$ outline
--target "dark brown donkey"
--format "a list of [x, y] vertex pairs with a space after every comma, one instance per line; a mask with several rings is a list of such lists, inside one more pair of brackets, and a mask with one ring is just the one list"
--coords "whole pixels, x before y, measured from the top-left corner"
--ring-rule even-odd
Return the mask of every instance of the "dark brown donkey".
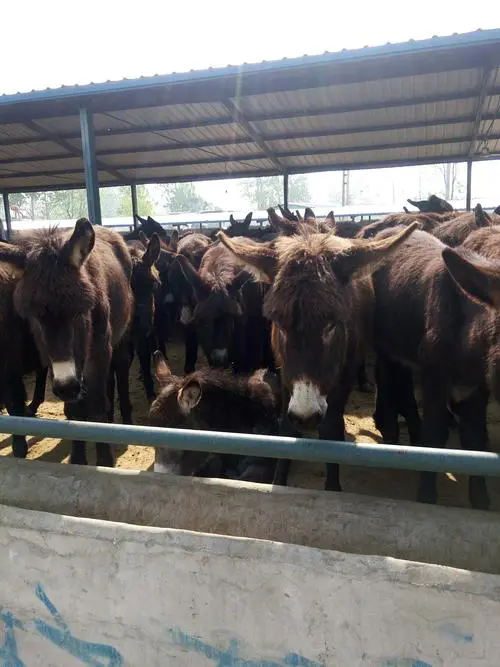
[[[284, 393], [282, 420], [283, 433], [299, 435], [318, 430], [321, 439], [344, 440], [344, 409], [371, 332], [373, 299], [371, 281], [367, 278], [416, 227], [411, 226], [392, 238], [369, 242], [339, 238], [335, 235], [303, 231], [299, 235], [264, 244], [252, 244], [243, 239], [230, 239], [221, 233], [221, 240], [260, 280], [272, 284], [264, 300], [264, 314], [273, 322], [273, 347], [277, 364], [280, 369]], [[340, 490], [338, 464], [328, 464], [325, 489]], [[286, 484], [287, 466], [282, 465], [277, 481]]]
[[[23, 271], [9, 263], [0, 262], [0, 404], [5, 405], [10, 415], [23, 416], [33, 416], [44, 399], [47, 370], [41, 367], [39, 356], [27, 323], [21, 319], [14, 309], [13, 296], [17, 284]], [[31, 404], [26, 407], [26, 393], [23, 379], [23, 375], [37, 370], [37, 374], [35, 392]], [[14, 435], [12, 439], [13, 454], [17, 457], [25, 457], [27, 452], [27, 446], [25, 437], [20, 435]]]
[[[127, 377], [117, 376], [118, 385], [128, 380], [128, 352], [126, 335], [132, 314], [133, 298], [130, 286], [132, 263], [128, 250], [121, 236], [105, 228], [92, 226], [87, 219], [79, 219], [72, 232], [55, 228], [42, 230], [27, 238], [21, 239], [17, 245], [0, 244], [0, 260], [10, 262], [23, 270], [14, 293], [14, 304], [19, 315], [29, 321], [41, 358], [49, 366], [54, 394], [64, 401], [65, 414], [69, 419], [107, 421], [108, 410], [107, 383], [113, 355], [116, 368], [123, 369]], [[97, 443], [97, 465], [113, 465], [113, 456], [108, 443]], [[74, 441], [70, 462], [83, 464], [87, 462], [84, 442]]]
[[[495, 282], [488, 279], [488, 261], [466, 249], [467, 244], [491, 258], [500, 259], [500, 234], [493, 228], [473, 232], [461, 248], [450, 249], [428, 233], [417, 232], [396, 251], [391, 262], [380, 268], [374, 276], [376, 298], [375, 321], [375, 340], [380, 368], [377, 402], [378, 425], [385, 439], [397, 433], [397, 411], [410, 419], [414, 432], [412, 443], [445, 448], [448, 436], [449, 420], [448, 406], [452, 409], [458, 421], [462, 448], [474, 450], [488, 450], [486, 410], [490, 390], [498, 398], [500, 394], [500, 348], [499, 344], [500, 320], [498, 312], [482, 304], [499, 305], [492, 295]], [[484, 477], [471, 476], [469, 480], [469, 496], [472, 507], [486, 509], [490, 506]], [[413, 369], [419, 370], [422, 398], [422, 430], [420, 443], [418, 417], [410, 383], [401, 380]], [[436, 473], [422, 472], [418, 500], [436, 503]], [[449, 271], [476, 301], [467, 297], [452, 278]], [[391, 416], [390, 398], [399, 401]], [[475, 272], [471, 262], [483, 270]]]
[[135, 306], [131, 329], [131, 362], [135, 353], [139, 360], [142, 379], [147, 397], [150, 402], [154, 397], [154, 386], [151, 369], [152, 365], [152, 354], [157, 348], [157, 343], [154, 325], [155, 321], [155, 303], [158, 299], [157, 295], [160, 291], [160, 277], [155, 265], [159, 258], [161, 249], [159, 236], [154, 232], [150, 239], [142, 234], [139, 241], [128, 241], [128, 246], [133, 265], [131, 284]]

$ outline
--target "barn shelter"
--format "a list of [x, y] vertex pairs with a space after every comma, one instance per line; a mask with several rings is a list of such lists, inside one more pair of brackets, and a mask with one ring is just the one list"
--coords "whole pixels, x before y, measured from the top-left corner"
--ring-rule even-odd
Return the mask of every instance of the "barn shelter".
[[350, 170], [454, 162], [467, 162], [467, 208], [470, 208], [473, 162], [500, 158], [500, 29], [394, 44], [220, 68], [12, 94], [0, 96], [0, 190], [3, 194], [6, 222], [10, 232], [9, 192], [87, 188], [89, 217], [100, 224], [99, 187], [130, 185], [134, 212], [137, 208], [136, 184], [283, 175], [285, 204], [288, 198], [289, 175], [329, 170]]

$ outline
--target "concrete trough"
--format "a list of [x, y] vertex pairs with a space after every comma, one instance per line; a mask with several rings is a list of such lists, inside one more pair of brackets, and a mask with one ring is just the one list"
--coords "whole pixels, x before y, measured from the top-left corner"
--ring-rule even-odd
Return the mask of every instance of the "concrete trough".
[[0, 567], [3, 575], [0, 590], [0, 664], [11, 667], [91, 665], [101, 667], [128, 665], [210, 667], [323, 667], [366, 665], [380, 667], [497, 667], [500, 653], [500, 527], [499, 514], [342, 494], [116, 470], [4, 459], [0, 463]]
[[0, 617], [0, 660], [2, 665], [55, 667], [140, 665], [170, 667], [324, 667], [364, 665], [382, 667], [497, 667], [500, 650], [500, 576], [375, 556], [363, 556], [288, 544], [75, 518], [1, 506], [0, 511], [0, 566], [3, 572]]

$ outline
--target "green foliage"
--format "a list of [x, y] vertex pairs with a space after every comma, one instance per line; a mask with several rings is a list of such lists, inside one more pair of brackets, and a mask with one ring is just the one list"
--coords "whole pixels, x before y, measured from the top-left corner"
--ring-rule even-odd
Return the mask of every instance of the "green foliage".
[[167, 184], [162, 186], [164, 193], [164, 198], [166, 206], [168, 212], [174, 213], [185, 212], [196, 212], [206, 210], [212, 208], [211, 204], [204, 199], [197, 191], [194, 183], [180, 183], [176, 184]]
[[[154, 210], [154, 204], [151, 198], [148, 190], [145, 185], [137, 185], [137, 196], [138, 214], [144, 217], [152, 214]], [[121, 192], [117, 214], [119, 217], [128, 216], [132, 216], [132, 204], [131, 189], [127, 185], [119, 188]]]
[[250, 207], [261, 210], [269, 207], [274, 206], [283, 201], [283, 179], [279, 176], [246, 179], [241, 185], [242, 194], [247, 200]]

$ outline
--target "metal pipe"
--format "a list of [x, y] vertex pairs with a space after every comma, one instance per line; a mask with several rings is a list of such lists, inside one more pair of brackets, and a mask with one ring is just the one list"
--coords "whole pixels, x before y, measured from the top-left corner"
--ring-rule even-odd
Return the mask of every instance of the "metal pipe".
[[3, 194], [3, 199], [5, 216], [7, 240], [11, 240], [11, 231], [12, 233], [11, 220], [10, 208], [9, 197], [9, 193], [4, 191]]
[[500, 455], [494, 453], [382, 444], [370, 444], [248, 434], [239, 434], [181, 429], [167, 429], [154, 427], [72, 421], [52, 420], [7, 416], [0, 416], [0, 432], [21, 435], [108, 442], [114, 444], [139, 444], [149, 446], [233, 454], [323, 462], [335, 462], [344, 464], [401, 469], [424, 470], [440, 472], [450, 472], [492, 476], [500, 476]]
[[289, 197], [289, 177], [287, 172], [283, 176], [283, 183], [284, 203], [284, 207], [288, 209]]
[[131, 188], [132, 211], [133, 219], [133, 225], [134, 229], [137, 229], [138, 202], [137, 199], [137, 187], [135, 184], [131, 184], [130, 188]]
[[467, 164], [467, 171], [466, 194], [466, 210], [469, 211], [471, 210], [471, 196], [472, 174], [472, 161], [468, 159]]
[[102, 224], [98, 176], [95, 149], [95, 140], [93, 122], [93, 115], [88, 109], [82, 108], [80, 111], [80, 124], [84, 167], [89, 219], [94, 224]]

